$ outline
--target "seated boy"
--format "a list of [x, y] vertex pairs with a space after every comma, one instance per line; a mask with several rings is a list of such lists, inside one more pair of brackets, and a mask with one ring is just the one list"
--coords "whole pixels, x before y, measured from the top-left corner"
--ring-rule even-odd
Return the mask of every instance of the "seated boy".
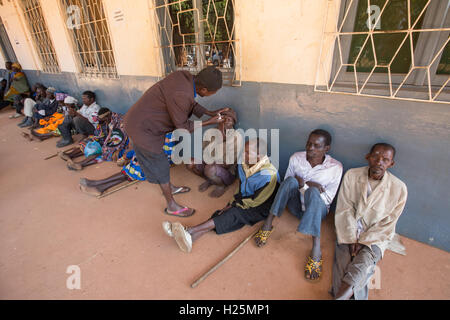
[[248, 141], [245, 145], [244, 158], [244, 163], [238, 165], [239, 187], [232, 201], [223, 209], [215, 212], [210, 219], [196, 226], [186, 228], [181, 224], [177, 222], [171, 223], [167, 221], [163, 222], [163, 228], [167, 235], [174, 238], [180, 249], [185, 252], [191, 252], [192, 248], [192, 242], [196, 240], [209, 231], [214, 230], [218, 234], [222, 234], [238, 230], [245, 225], [252, 225], [262, 220], [266, 219], [280, 180], [277, 169], [271, 163], [265, 152], [258, 153], [257, 142], [259, 142], [260, 152], [262, 147], [265, 148], [265, 142], [258, 139]]

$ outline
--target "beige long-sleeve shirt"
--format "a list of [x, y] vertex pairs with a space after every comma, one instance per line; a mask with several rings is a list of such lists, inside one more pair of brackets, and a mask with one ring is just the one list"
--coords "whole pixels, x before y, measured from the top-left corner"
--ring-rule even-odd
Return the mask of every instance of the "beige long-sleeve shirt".
[[[369, 181], [368, 173], [369, 167], [362, 167], [348, 170], [344, 177], [338, 196], [335, 217], [335, 222], [338, 244], [345, 244], [360, 243], [367, 246], [376, 245], [380, 248], [383, 254], [389, 243], [394, 237], [396, 224], [404, 208], [407, 198], [407, 188], [405, 184], [391, 173], [387, 171], [381, 181], [371, 193], [367, 196], [368, 185]], [[359, 235], [358, 240], [358, 220], [362, 226], [362, 230]]]

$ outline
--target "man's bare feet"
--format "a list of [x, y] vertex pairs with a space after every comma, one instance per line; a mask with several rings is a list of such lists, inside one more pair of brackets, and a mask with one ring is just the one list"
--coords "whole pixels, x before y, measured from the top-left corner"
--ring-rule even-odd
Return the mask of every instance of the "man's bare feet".
[[97, 189], [98, 188], [86, 186], [81, 184], [81, 180], [79, 186], [81, 191], [84, 193], [94, 196], [99, 196], [103, 193]]
[[73, 162], [72, 160], [68, 160], [67, 163], [67, 165], [68, 169], [78, 171], [82, 170], [82, 165], [78, 163]]
[[209, 195], [210, 197], [217, 198], [221, 197], [225, 192], [226, 190], [225, 186], [216, 186], [216, 187]]
[[65, 161], [71, 160], [71, 159], [64, 151], [60, 151], [59, 153], [58, 151], [58, 156]]
[[203, 192], [207, 190], [212, 184], [212, 182], [208, 180], [207, 180], [201, 184], [198, 189], [201, 192]]

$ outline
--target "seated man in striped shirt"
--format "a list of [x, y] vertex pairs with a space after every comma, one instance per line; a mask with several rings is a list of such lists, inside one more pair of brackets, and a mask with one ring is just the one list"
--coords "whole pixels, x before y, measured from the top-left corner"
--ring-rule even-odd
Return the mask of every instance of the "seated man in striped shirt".
[[331, 146], [331, 136], [326, 130], [316, 129], [310, 133], [306, 146], [306, 151], [295, 153], [291, 156], [285, 178], [281, 184], [270, 210], [270, 214], [255, 238], [256, 243], [260, 248], [265, 244], [273, 229], [272, 222], [275, 216], [280, 217], [287, 205], [290, 212], [301, 220], [297, 230], [301, 233], [311, 235], [313, 242], [312, 249], [305, 266], [305, 278], [311, 281], [320, 279], [323, 261], [320, 246], [320, 238], [321, 222], [326, 216], [338, 189], [343, 170], [342, 164], [327, 154]]
[[[215, 212], [208, 220], [194, 227], [184, 227], [181, 223], [175, 222], [173, 224], [167, 221], [163, 222], [163, 228], [167, 235], [174, 238], [180, 249], [185, 252], [191, 252], [192, 248], [192, 242], [196, 240], [206, 233], [213, 230], [218, 234], [228, 233], [239, 229], [246, 225], [252, 225], [267, 218], [268, 212], [279, 184], [279, 177], [277, 169], [273, 166], [263, 149], [266, 150], [265, 142], [258, 139], [249, 140], [245, 145], [245, 159], [242, 164], [238, 164], [239, 188], [232, 201], [224, 208]], [[257, 145], [259, 145], [259, 154]]]

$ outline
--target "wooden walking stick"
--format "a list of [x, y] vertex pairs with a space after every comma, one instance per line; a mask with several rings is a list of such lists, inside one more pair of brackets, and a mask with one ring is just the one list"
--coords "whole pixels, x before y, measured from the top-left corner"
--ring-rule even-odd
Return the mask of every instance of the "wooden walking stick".
[[254, 232], [251, 234], [238, 245], [235, 249], [219, 262], [211, 268], [198, 279], [191, 285], [191, 288], [195, 288], [197, 286], [211, 274], [221, 266], [229, 259], [238, 251], [251, 239], [256, 235], [259, 230], [259, 227], [258, 230]]
[[118, 191], [128, 187], [134, 184], [141, 182], [140, 180], [137, 180], [130, 182], [115, 189], [104, 193], [96, 197], [99, 199], [107, 196]]

